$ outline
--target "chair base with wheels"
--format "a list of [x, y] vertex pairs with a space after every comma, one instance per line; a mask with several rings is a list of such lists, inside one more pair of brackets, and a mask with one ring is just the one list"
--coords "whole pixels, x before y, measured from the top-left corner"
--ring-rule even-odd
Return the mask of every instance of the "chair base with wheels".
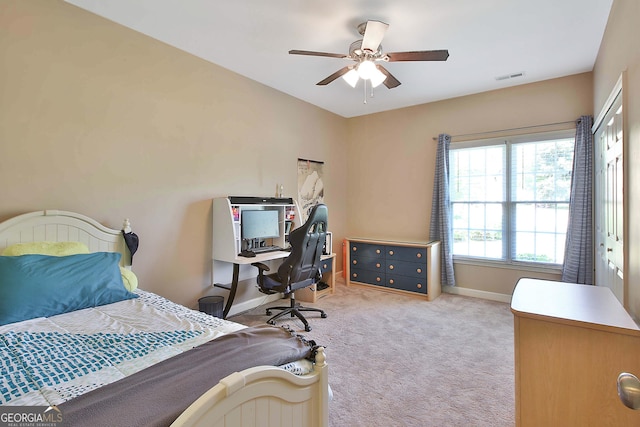
[[276, 314], [266, 322], [272, 325], [275, 325], [276, 320], [284, 317], [289, 314], [292, 317], [297, 317], [304, 325], [306, 332], [312, 330], [308, 322], [301, 312], [319, 312], [321, 318], [327, 318], [327, 314], [321, 309], [308, 307], [304, 307], [297, 303], [293, 295], [290, 296], [290, 307], [282, 306], [267, 308], [266, 311], [266, 315], [271, 315], [273, 310], [282, 310], [281, 312]]
[[[272, 310], [283, 310], [267, 320], [267, 324], [275, 325], [276, 321], [288, 315], [291, 317], [297, 317], [304, 325], [305, 331], [310, 332], [311, 328], [308, 322], [302, 313], [303, 312], [319, 312], [321, 318], [327, 318], [327, 315], [325, 311], [319, 308], [305, 307], [296, 302], [294, 293], [292, 292], [284, 296], [290, 298], [290, 306], [284, 306], [270, 307], [266, 309], [266, 315], [272, 315]], [[262, 282], [270, 280], [272, 275], [264, 275], [264, 271], [270, 271], [269, 267], [262, 263], [252, 263], [252, 265], [258, 268], [262, 277]], [[303, 281], [300, 283], [301, 287], [309, 286], [317, 282], [311, 279], [307, 279], [307, 285], [305, 286]], [[260, 291], [267, 294], [273, 294], [278, 292], [260, 287]]]

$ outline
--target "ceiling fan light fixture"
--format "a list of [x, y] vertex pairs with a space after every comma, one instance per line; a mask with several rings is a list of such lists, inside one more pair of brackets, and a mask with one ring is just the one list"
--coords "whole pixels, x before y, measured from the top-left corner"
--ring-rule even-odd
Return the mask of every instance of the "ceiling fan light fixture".
[[353, 88], [355, 88], [359, 78], [358, 72], [354, 69], [351, 69], [341, 77]]
[[383, 73], [377, 68], [376, 67], [370, 78], [371, 84], [371, 86], [374, 88], [380, 85], [381, 84], [386, 80], [387, 76]]
[[[379, 62], [438, 61], [446, 61], [450, 55], [447, 49], [383, 53], [381, 42], [389, 25], [380, 21], [370, 20], [358, 26], [358, 32], [363, 36], [362, 40], [357, 40], [350, 45], [348, 55], [342, 54], [301, 50], [290, 50], [288, 54], [328, 57], [343, 59], [348, 59], [355, 62], [355, 65], [345, 66], [317, 83], [318, 86], [325, 86], [341, 77], [354, 89], [361, 77], [364, 81], [363, 87], [367, 90], [367, 86], [374, 88], [383, 83], [389, 89], [397, 88], [401, 83]], [[514, 74], [509, 77], [518, 76]], [[370, 84], [366, 85], [368, 79]]]
[[368, 60], [364, 60], [359, 64], [357, 68], [357, 72], [360, 78], [367, 80], [371, 78], [371, 77], [377, 70], [374, 63], [373, 62]]

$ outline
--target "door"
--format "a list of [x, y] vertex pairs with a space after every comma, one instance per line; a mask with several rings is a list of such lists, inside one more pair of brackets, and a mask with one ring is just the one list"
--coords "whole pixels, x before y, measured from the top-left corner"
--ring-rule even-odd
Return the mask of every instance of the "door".
[[624, 220], [624, 160], [623, 137], [622, 93], [620, 90], [597, 127], [594, 137], [594, 161], [595, 171], [594, 220], [596, 251], [595, 269], [596, 285], [609, 287], [621, 303], [625, 305], [624, 264], [625, 245]]

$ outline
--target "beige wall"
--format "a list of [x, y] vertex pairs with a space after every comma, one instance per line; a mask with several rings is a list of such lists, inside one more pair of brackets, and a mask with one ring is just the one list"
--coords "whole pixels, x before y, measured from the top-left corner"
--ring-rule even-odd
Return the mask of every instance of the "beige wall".
[[[344, 237], [346, 224], [346, 120], [58, 0], [3, 0], [0, 4], [0, 178], [0, 221], [32, 210], [57, 209], [81, 212], [117, 229], [128, 216], [142, 243], [133, 263], [142, 287], [192, 307], [204, 293], [211, 293], [211, 198], [229, 195], [275, 195], [277, 182], [284, 184], [286, 196], [297, 197], [296, 162], [298, 157], [325, 161], [326, 201], [330, 210], [330, 226], [338, 242]], [[244, 298], [260, 296], [255, 289], [249, 289]]]
[[594, 116], [598, 115], [621, 74], [626, 71], [626, 78], [624, 82], [624, 103], [623, 107], [626, 112], [624, 129], [627, 150], [626, 155], [627, 187], [624, 191], [625, 200], [629, 214], [626, 226], [628, 253], [625, 274], [628, 284], [627, 309], [636, 319], [640, 319], [640, 224], [636, 219], [635, 213], [640, 212], [640, 152], [640, 25], [640, 3], [636, 0], [614, 0], [609, 19], [594, 69]]
[[[389, 238], [415, 240], [428, 240], [436, 148], [436, 143], [432, 138], [443, 132], [453, 135], [462, 135], [576, 120], [579, 116], [592, 113], [592, 73], [584, 73], [577, 75], [468, 96], [351, 119], [349, 123], [349, 162], [348, 233], [353, 237]], [[455, 264], [457, 285], [461, 288], [510, 295], [519, 277], [533, 277], [559, 280], [559, 275], [469, 265]]]

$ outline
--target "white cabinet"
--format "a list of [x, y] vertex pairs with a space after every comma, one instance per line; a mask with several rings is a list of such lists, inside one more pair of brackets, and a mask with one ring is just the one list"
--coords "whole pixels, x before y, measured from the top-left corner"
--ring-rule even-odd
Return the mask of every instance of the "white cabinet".
[[617, 394], [617, 377], [622, 371], [640, 375], [640, 329], [608, 288], [532, 279], [520, 279], [514, 291], [511, 306], [514, 318], [516, 427], [561, 426], [640, 426], [640, 412], [624, 407]]

